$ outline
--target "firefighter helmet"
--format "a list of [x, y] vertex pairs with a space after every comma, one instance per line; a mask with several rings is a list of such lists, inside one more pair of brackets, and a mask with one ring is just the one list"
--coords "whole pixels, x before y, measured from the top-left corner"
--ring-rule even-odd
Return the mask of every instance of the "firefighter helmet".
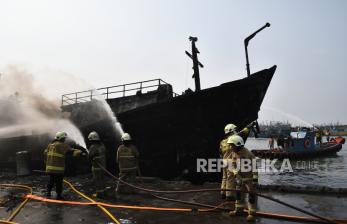
[[236, 132], [237, 126], [233, 124], [227, 124], [224, 129], [225, 133], [225, 134], [229, 134], [234, 132], [235, 133]]
[[131, 136], [129, 135], [131, 134], [125, 133], [124, 133], [121, 138], [122, 141], [128, 141], [132, 140]]
[[92, 131], [88, 136], [88, 140], [91, 141], [100, 141], [100, 138], [98, 133], [94, 131]]
[[244, 146], [244, 140], [238, 135], [233, 135], [229, 137], [227, 142], [228, 144], [232, 144], [238, 147]]
[[67, 135], [67, 133], [63, 131], [60, 131], [56, 133], [55, 138], [57, 140], [61, 140], [66, 139]]

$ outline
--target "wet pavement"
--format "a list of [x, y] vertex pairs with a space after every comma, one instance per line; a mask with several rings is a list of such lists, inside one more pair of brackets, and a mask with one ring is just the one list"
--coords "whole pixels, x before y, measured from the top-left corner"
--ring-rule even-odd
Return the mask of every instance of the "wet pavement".
[[[95, 206], [68, 205], [54, 204], [30, 200], [13, 221], [19, 223], [36, 224], [85, 223], [112, 223], [110, 219], [101, 210]], [[202, 224], [207, 223], [247, 223], [244, 217], [231, 218], [226, 212], [217, 211], [213, 212], [193, 212], [153, 211], [109, 208], [107, 209], [124, 224], [139, 223], [139, 224], [160, 223], [198, 223]], [[319, 215], [343, 219], [347, 219], [347, 215], [345, 211], [347, 207], [347, 196], [317, 195], [270, 192], [263, 193]], [[136, 194], [126, 194], [114, 197], [112, 188], [110, 188], [108, 200], [97, 200], [112, 204], [133, 205], [162, 207], [193, 208], [194, 206], [175, 203], [155, 198], [147, 193], [139, 192]], [[48, 176], [41, 176], [37, 175], [25, 177], [17, 177], [13, 175], [0, 175], [0, 183], [10, 183], [25, 184], [33, 187], [34, 194], [41, 196], [45, 195], [45, 185], [48, 180]], [[181, 181], [160, 181], [156, 179], [150, 179], [143, 183], [139, 184], [151, 189], [170, 190], [212, 188], [218, 187], [218, 183], [205, 183], [204, 185], [194, 186], [187, 182]], [[161, 194], [161, 196], [182, 200], [217, 205], [223, 202], [219, 195], [219, 192], [204, 192], [202, 193], [176, 194]], [[258, 199], [258, 210], [266, 212], [294, 215], [307, 216], [298, 212], [262, 198]], [[92, 195], [93, 187], [90, 174], [77, 177], [70, 177], [66, 178], [79, 190], [88, 195]], [[64, 190], [65, 199], [75, 201], [87, 201], [73, 192], [65, 185]], [[23, 190], [18, 190], [0, 189], [0, 197], [5, 198], [11, 192], [21, 197]], [[261, 218], [257, 218], [257, 223], [294, 223], [289, 221]], [[10, 215], [10, 211], [6, 211], [6, 206], [0, 209], [0, 217], [6, 218]], [[114, 183], [109, 179], [108, 186], [113, 187]]]

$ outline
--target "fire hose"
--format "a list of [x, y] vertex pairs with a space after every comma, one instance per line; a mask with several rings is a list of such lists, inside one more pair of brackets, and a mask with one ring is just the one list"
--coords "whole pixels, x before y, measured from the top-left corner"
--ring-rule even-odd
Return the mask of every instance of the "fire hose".
[[[173, 191], [161, 190], [156, 190], [139, 187], [122, 180], [115, 176], [99, 163], [96, 160], [96, 162], [101, 169], [111, 177], [116, 180], [126, 185], [135, 189], [147, 192], [154, 193], [163, 193], [167, 194], [188, 193], [208, 192], [215, 191], [220, 191], [222, 190], [220, 189], [216, 188], [188, 190], [177, 190]], [[319, 219], [323, 221], [323, 223], [336, 223], [335, 221], [330, 219], [313, 213], [297, 207], [289, 204], [280, 200], [255, 192], [236, 190], [238, 189], [221, 189], [225, 191], [238, 191], [244, 193], [251, 193], [263, 198], [267, 199], [293, 209], [303, 213]], [[196, 205], [198, 205], [204, 207], [213, 208], [214, 206], [203, 204], [198, 203], [194, 203]], [[175, 201], [176, 202], [193, 204], [193, 203], [184, 201], [173, 199], [169, 199], [171, 201]], [[160, 196], [155, 196], [157, 197], [166, 200], [168, 199]]]
[[[13, 222], [11, 222], [15, 217], [21, 210], [25, 205], [31, 198], [29, 197], [25, 197], [24, 201], [16, 208], [14, 212], [11, 213], [10, 217], [5, 220], [0, 220], [0, 223], [9, 224], [16, 224]], [[0, 187], [13, 188], [25, 189], [29, 191], [30, 192], [29, 195], [32, 195], [32, 188], [28, 186], [24, 185], [12, 184], [0, 184]], [[82, 193], [77, 190], [72, 184], [65, 180], [64, 179], [64, 183], [65, 183], [74, 191], [78, 194], [85, 198], [93, 203], [97, 203], [96, 202]], [[111, 220], [117, 224], [121, 224], [110, 212], [105, 209], [102, 205], [96, 204], [103, 212], [111, 218]]]
[[226, 202], [219, 204], [221, 205], [213, 206], [216, 208], [210, 209], [200, 209], [184, 208], [162, 207], [144, 206], [130, 205], [112, 204], [101, 202], [94, 201], [86, 202], [72, 201], [58, 200], [50, 199], [34, 195], [27, 195], [24, 197], [34, 200], [51, 203], [63, 204], [72, 205], [76, 205], [89, 206], [98, 205], [111, 208], [131, 209], [142, 210], [163, 211], [184, 212], [194, 212], [192, 211], [201, 212], [208, 212], [213, 211], [217, 208], [229, 203], [230, 202]]
[[[200, 209], [188, 208], [176, 208], [162, 207], [142, 206], [124, 205], [116, 204], [111, 204], [100, 202], [86, 202], [72, 201], [68, 201], [49, 199], [34, 195], [26, 195], [26, 197], [35, 200], [44, 202], [53, 203], [72, 205], [81, 205], [86, 206], [101, 205], [105, 207], [123, 209], [147, 210], [152, 211], [175, 212], [210, 212], [214, 211], [224, 205], [232, 202], [225, 202], [218, 205], [211, 209], [204, 209], [198, 208]], [[294, 216], [285, 215], [262, 212], [257, 212], [257, 215], [262, 217], [269, 218], [273, 218], [289, 220], [294, 221], [322, 223], [320, 219], [313, 219], [308, 217]], [[335, 220], [336, 223], [347, 223], [347, 220]]]
[[[183, 203], [193, 205], [204, 207], [208, 207], [210, 209], [204, 209], [182, 208], [171, 208], [155, 207], [141, 206], [119, 205], [115, 205], [99, 202], [94, 201], [89, 198], [92, 202], [86, 202], [66, 201], [56, 200], [44, 198], [29, 194], [24, 197], [27, 199], [32, 199], [52, 203], [57, 203], [75, 205], [95, 205], [113, 208], [135, 209], [146, 210], [164, 211], [185, 212], [206, 212], [213, 211], [218, 209], [222, 209], [224, 211], [228, 211], [228, 209], [222, 208], [220, 207], [229, 202], [220, 203], [222, 204], [215, 206], [178, 200], [174, 199], [166, 198], [155, 195], [160, 199]], [[306, 217], [284, 215], [261, 212], [257, 212], [257, 216], [258, 215], [262, 217], [283, 219], [295, 221], [314, 222], [319, 223], [323, 223], [318, 219], [314, 219]], [[70, 183], [66, 181], [64, 181], [67, 185], [82, 196], [80, 192]], [[30, 187], [23, 185], [6, 185], [6, 187], [22, 186], [19, 188], [26, 189], [30, 189]], [[347, 223], [347, 220], [333, 220], [337, 223]], [[0, 223], [13, 224], [14, 222], [0, 220]], [[86, 199], [89, 197], [84, 195]], [[208, 190], [214, 190], [213, 188]], [[164, 192], [169, 192], [168, 190]], [[175, 192], [174, 190], [170, 192]]]
[[[12, 212], [10, 216], [6, 219], [6, 221], [1, 220], [0, 223], [13, 223], [11, 222], [15, 217], [21, 210], [26, 204], [29, 200], [29, 198], [25, 198], [25, 200], [16, 208], [14, 212]], [[28, 190], [30, 193], [31, 195], [32, 193], [32, 188], [28, 186], [24, 185], [12, 184], [0, 184], [0, 187], [11, 188], [16, 188]]]
[[121, 224], [121, 222], [117, 220], [117, 218], [112, 215], [109, 211], [102, 206], [103, 205], [98, 204], [92, 199], [88, 197], [79, 191], [69, 182], [65, 180], [64, 179], [64, 183], [68, 185], [72, 190], [84, 198], [96, 204], [107, 216], [111, 218], [111, 220], [117, 224]]
[[3, 220], [0, 220], [0, 224], [17, 224], [17, 223]]

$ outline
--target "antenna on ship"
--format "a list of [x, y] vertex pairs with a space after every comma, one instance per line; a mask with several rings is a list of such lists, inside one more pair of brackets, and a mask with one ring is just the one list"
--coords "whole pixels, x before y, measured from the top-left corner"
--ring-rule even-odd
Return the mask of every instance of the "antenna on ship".
[[253, 38], [255, 37], [255, 35], [267, 27], [270, 27], [270, 23], [266, 23], [265, 25], [256, 31], [245, 39], [244, 41], [246, 56], [246, 61], [247, 75], [249, 78], [250, 74], [250, 68], [248, 54], [248, 49], [247, 49], [249, 41]]
[[193, 78], [195, 79], [195, 91], [200, 91], [201, 89], [200, 82], [199, 69], [199, 65], [202, 69], [204, 67], [203, 64], [198, 61], [198, 56], [196, 55], [200, 53], [198, 49], [196, 47], [195, 42], [199, 40], [197, 39], [199, 38], [190, 36], [189, 39], [192, 43], [192, 54], [187, 51], [184, 52], [193, 60], [193, 67], [194, 73], [192, 77]]

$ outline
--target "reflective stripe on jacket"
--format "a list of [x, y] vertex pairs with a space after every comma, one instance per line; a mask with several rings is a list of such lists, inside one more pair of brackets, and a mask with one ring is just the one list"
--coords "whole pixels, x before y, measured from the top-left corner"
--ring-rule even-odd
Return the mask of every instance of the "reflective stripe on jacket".
[[106, 167], [106, 157], [105, 152], [106, 154], [106, 149], [103, 143], [99, 142], [98, 142], [91, 144], [91, 145], [89, 149], [89, 158], [92, 162], [92, 169], [98, 169], [99, 167], [96, 162], [100, 163], [101, 166]]
[[124, 145], [120, 145], [117, 151], [117, 161], [121, 172], [133, 171], [138, 169], [138, 163], [139, 153], [137, 149], [134, 145], [130, 145], [126, 146]]
[[69, 145], [65, 143], [57, 141], [52, 142], [54, 143], [49, 144], [47, 148], [44, 152], [46, 167], [46, 172], [49, 173], [56, 173], [60, 174], [64, 173], [65, 167], [65, 154], [71, 149]]
[[237, 152], [233, 152], [233, 168], [238, 168], [237, 175], [243, 179], [244, 181], [247, 180], [252, 180], [254, 175], [258, 176], [257, 175], [257, 170], [244, 171], [242, 167], [241, 168], [243, 158], [244, 159], [251, 161], [249, 165], [252, 169], [255, 161], [253, 159], [257, 158], [253, 155], [254, 154], [244, 147], [239, 151]]

